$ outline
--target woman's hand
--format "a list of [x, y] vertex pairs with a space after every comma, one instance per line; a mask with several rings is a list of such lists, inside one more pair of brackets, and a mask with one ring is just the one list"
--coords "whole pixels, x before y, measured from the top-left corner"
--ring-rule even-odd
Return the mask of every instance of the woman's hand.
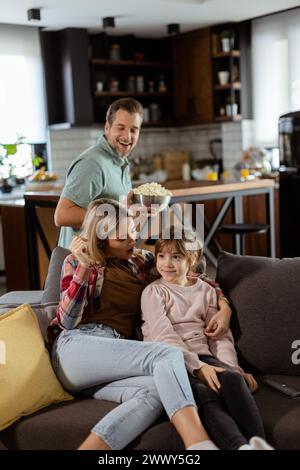
[[246, 373], [244, 373], [242, 374], [252, 394], [254, 392], [258, 389], [258, 384], [252, 374]]
[[219, 339], [228, 331], [230, 323], [231, 315], [231, 309], [227, 302], [220, 300], [219, 303], [220, 308], [218, 312], [211, 318], [204, 332], [206, 336], [212, 339], [217, 340]]
[[71, 243], [70, 249], [72, 253], [77, 259], [81, 265], [87, 268], [94, 264], [93, 259], [92, 261], [90, 257], [87, 248], [87, 240], [77, 236], [74, 236]]
[[207, 386], [217, 393], [219, 393], [219, 389], [221, 388], [221, 385], [218, 378], [217, 373], [221, 373], [225, 371], [225, 369], [220, 367], [213, 366], [206, 364], [202, 367], [194, 371], [194, 375], [204, 382]]

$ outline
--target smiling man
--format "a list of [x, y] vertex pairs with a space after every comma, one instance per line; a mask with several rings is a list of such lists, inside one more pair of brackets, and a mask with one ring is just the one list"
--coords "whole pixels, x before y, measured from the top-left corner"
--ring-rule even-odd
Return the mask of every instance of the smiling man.
[[59, 246], [69, 247], [73, 234], [78, 233], [83, 221], [87, 206], [92, 200], [105, 197], [117, 200], [123, 196], [127, 196], [131, 189], [131, 181], [128, 161], [127, 157], [136, 145], [138, 140], [143, 117], [143, 107], [139, 102], [131, 98], [122, 98], [112, 103], [107, 112], [104, 130], [104, 135], [100, 137], [96, 144], [85, 151], [74, 160], [68, 169], [66, 182], [55, 212], [55, 224], [62, 227], [59, 242]]

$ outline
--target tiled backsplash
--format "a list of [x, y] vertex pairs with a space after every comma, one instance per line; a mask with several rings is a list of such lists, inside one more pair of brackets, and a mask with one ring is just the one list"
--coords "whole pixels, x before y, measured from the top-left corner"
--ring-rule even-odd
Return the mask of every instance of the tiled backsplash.
[[[211, 158], [209, 150], [209, 141], [217, 138], [221, 138], [223, 142], [223, 152], [224, 168], [232, 168], [242, 157], [242, 151], [252, 143], [252, 121], [246, 119], [245, 121], [206, 125], [192, 126], [188, 126], [177, 128], [148, 128], [142, 129], [138, 144], [132, 155], [139, 155], [146, 157], [165, 151], [178, 150], [184, 150], [189, 152], [193, 161]], [[100, 128], [72, 128], [65, 130], [50, 130], [50, 136], [51, 170], [59, 174], [59, 176], [64, 177], [68, 167], [72, 160], [84, 150], [95, 143], [102, 131]]]

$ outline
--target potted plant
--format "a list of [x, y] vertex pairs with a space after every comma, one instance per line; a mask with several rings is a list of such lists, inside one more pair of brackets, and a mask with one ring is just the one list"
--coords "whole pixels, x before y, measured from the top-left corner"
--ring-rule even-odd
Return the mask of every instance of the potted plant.
[[0, 190], [5, 193], [11, 192], [16, 184], [24, 183], [24, 177], [32, 174], [34, 168], [38, 168], [44, 162], [43, 158], [37, 155], [32, 156], [31, 152], [32, 152], [30, 144], [26, 144], [24, 136], [19, 135], [16, 142], [12, 144], [0, 144]]
[[222, 52], [230, 52], [230, 50], [232, 50], [234, 46], [234, 32], [231, 30], [223, 30], [220, 34], [220, 36]]
[[16, 154], [17, 150], [17, 144], [2, 144], [0, 151], [0, 174], [1, 184], [0, 188], [2, 192], [7, 193], [11, 192], [13, 188], [14, 166], [11, 157]]

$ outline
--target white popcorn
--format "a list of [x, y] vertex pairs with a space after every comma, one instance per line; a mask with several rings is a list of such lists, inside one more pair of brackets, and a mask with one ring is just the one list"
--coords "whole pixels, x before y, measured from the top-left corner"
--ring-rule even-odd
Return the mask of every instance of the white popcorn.
[[134, 189], [133, 190], [134, 194], [139, 194], [147, 196], [172, 196], [172, 192], [168, 190], [158, 183], [154, 182], [150, 182], [152, 183], [146, 183]]

